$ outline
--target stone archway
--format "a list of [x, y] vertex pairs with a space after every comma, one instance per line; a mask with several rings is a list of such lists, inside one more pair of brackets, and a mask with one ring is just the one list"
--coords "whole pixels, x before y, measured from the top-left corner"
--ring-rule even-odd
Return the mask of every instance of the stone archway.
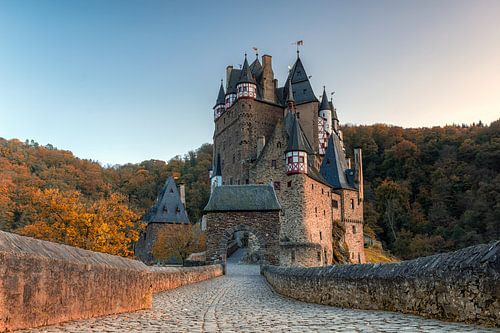
[[235, 232], [240, 231], [246, 231], [256, 236], [260, 246], [259, 253], [262, 263], [278, 264], [279, 238], [279, 211], [230, 211], [226, 212], [214, 212], [206, 214], [207, 224], [207, 261], [226, 260], [227, 246], [228, 242]]
[[254, 235], [257, 240], [259, 247], [257, 251], [258, 257], [262, 260], [266, 260], [265, 255], [262, 250], [265, 248], [265, 236], [260, 234], [256, 229], [252, 227], [245, 224], [240, 224], [231, 227], [224, 231], [223, 235], [220, 239], [218, 253], [223, 254], [228, 254], [228, 246], [230, 242], [234, 236], [237, 232], [246, 232]]

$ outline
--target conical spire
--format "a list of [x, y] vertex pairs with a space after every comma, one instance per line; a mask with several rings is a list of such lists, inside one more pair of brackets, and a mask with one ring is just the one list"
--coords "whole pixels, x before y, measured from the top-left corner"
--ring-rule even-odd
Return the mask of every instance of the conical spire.
[[217, 159], [215, 168], [214, 172], [214, 176], [222, 176], [221, 171], [221, 163], [220, 154], [217, 154]]
[[251, 83], [255, 84], [255, 81], [250, 70], [247, 59], [247, 55], [245, 53], [245, 58], [243, 66], [241, 71], [241, 75], [239, 79], [238, 83]]
[[319, 110], [331, 110], [329, 102], [326, 94], [326, 90], [324, 86], [323, 89], [324, 87], [323, 94]]
[[292, 120], [291, 129], [289, 133], [289, 137], [288, 144], [286, 152], [295, 151], [301, 151], [309, 153], [312, 153], [306, 138], [300, 126], [299, 122], [297, 118], [294, 114], [291, 114]]
[[219, 105], [224, 105], [225, 103], [225, 93], [223, 85], [223, 80], [221, 80], [221, 83], [218, 95], [216, 102], [216, 106]]

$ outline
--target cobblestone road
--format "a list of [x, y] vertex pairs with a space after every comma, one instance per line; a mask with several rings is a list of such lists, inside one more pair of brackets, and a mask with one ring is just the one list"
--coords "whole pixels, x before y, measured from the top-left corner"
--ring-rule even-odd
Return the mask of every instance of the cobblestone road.
[[388, 312], [341, 309], [333, 307], [305, 303], [282, 297], [274, 293], [260, 275], [258, 266], [237, 264], [243, 252], [238, 252], [228, 264], [228, 275], [211, 280], [165, 292], [155, 295], [153, 309], [125, 314], [72, 322], [61, 325], [45, 327], [30, 332], [500, 332], [497, 330], [425, 319], [418, 317]]

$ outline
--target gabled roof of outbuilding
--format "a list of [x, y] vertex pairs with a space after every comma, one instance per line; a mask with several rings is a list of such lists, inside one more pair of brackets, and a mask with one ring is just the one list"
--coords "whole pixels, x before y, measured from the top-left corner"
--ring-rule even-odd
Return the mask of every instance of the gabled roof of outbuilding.
[[148, 223], [168, 223], [189, 224], [190, 222], [187, 213], [183, 204], [181, 201], [177, 187], [173, 177], [169, 177], [166, 182], [156, 200], [154, 205], [149, 210], [142, 220]]
[[336, 134], [332, 134], [329, 139], [327, 149], [320, 168], [320, 173], [325, 180], [335, 189], [343, 188], [348, 189], [353, 189], [355, 188], [353, 180], [353, 170], [348, 168], [347, 162], [340, 140]]
[[262, 184], [255, 185], [226, 185], [215, 187], [211, 195], [208, 203], [204, 209], [205, 212], [216, 212], [239, 211], [277, 211], [281, 210], [281, 207], [276, 196], [273, 186], [269, 184]]

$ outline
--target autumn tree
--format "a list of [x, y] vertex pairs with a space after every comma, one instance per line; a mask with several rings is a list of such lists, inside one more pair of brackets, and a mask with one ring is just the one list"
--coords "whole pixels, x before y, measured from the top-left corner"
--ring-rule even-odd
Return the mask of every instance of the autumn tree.
[[198, 232], [197, 228], [191, 225], [177, 224], [170, 224], [165, 226], [158, 231], [157, 237], [153, 245], [152, 251], [153, 257], [160, 261], [166, 261], [173, 259], [180, 261], [184, 264], [184, 262], [190, 254], [202, 251], [204, 250], [204, 235]]
[[56, 189], [49, 189], [45, 190], [35, 190], [31, 197], [34, 210], [33, 217], [35, 223], [26, 226], [16, 230], [19, 234], [69, 245], [90, 250], [128, 257], [133, 255], [132, 243], [138, 240], [141, 227], [138, 222], [139, 216], [128, 208], [122, 195], [112, 194], [108, 197], [92, 201], [85, 200], [79, 192], [75, 191], [62, 192]]

